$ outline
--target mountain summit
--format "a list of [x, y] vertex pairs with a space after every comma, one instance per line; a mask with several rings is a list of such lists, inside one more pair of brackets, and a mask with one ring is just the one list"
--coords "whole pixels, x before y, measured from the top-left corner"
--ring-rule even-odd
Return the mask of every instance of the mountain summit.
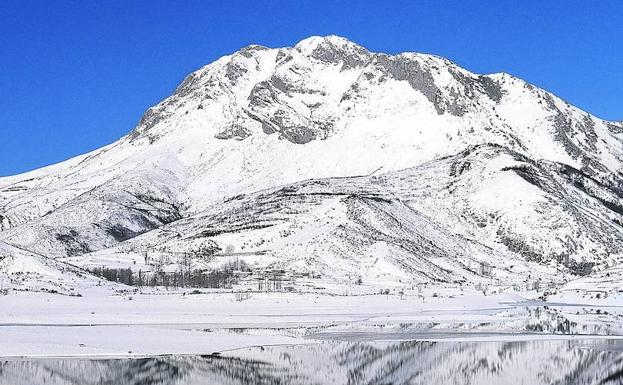
[[393, 55], [374, 53], [340, 36], [306, 38], [293, 47], [271, 49], [253, 44], [189, 74], [171, 95], [146, 111], [133, 132], [106, 147], [49, 167], [0, 180], [0, 241], [53, 258], [69, 258], [77, 264], [115, 260], [129, 265], [148, 249], [172, 255], [208, 246], [221, 251], [228, 247], [249, 252], [251, 262], [327, 272], [339, 279], [356, 274], [385, 279], [450, 281], [479, 279], [477, 264], [498, 264], [498, 277], [519, 277], [535, 267], [544, 273], [557, 268], [566, 276], [583, 275], [619, 264], [623, 249], [623, 124], [601, 120], [541, 89], [505, 73], [478, 75], [437, 56], [413, 53]]

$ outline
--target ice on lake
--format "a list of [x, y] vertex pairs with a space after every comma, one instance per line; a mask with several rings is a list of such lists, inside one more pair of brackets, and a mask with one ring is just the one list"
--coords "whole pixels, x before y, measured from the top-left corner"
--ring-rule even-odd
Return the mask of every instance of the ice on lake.
[[371, 341], [362, 342], [344, 341], [327, 341], [315, 344], [255, 347], [235, 350], [214, 355], [194, 356], [167, 356], [127, 359], [14, 359], [0, 363], [0, 385], [38, 384], [63, 385], [75, 384], [96, 385], [233, 384], [443, 384], [530, 384], [623, 384], [623, 343], [619, 340], [593, 340], [546, 340], [491, 342]]

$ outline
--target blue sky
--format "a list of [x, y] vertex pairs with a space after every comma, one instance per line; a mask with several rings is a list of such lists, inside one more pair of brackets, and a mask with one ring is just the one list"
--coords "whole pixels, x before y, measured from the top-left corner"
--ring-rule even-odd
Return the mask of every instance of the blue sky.
[[483, 73], [505, 71], [551, 91], [572, 103], [602, 118], [614, 120], [623, 119], [623, 1], [503, 1], [469, 0], [423, 1], [160, 1], [97, 0], [93, 1], [2, 0], [0, 4], [0, 175], [10, 175], [60, 161], [112, 142], [131, 130], [145, 109], [167, 96], [187, 73], [243, 46], [254, 43], [274, 47], [292, 45], [306, 36], [334, 34], [344, 36], [372, 50], [393, 53], [408, 51], [431, 53], [446, 57], [473, 71]]

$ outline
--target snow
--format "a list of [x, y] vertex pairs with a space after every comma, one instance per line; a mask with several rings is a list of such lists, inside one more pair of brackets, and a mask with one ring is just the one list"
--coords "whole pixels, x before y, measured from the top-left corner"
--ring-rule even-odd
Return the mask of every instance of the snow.
[[[468, 289], [460, 295], [449, 295], [452, 291], [435, 289], [436, 297], [428, 289], [423, 292], [424, 300], [414, 293], [403, 295], [372, 295], [336, 296], [317, 294], [255, 293], [248, 299], [239, 303], [232, 293], [214, 292], [208, 294], [190, 295], [177, 292], [143, 293], [110, 296], [103, 292], [85, 297], [72, 297], [44, 294], [18, 293], [0, 297], [0, 307], [4, 310], [0, 315], [0, 357], [139, 356], [163, 354], [208, 354], [250, 346], [312, 343], [328, 339], [347, 339], [459, 341], [520, 341], [540, 339], [576, 339], [581, 337], [556, 333], [528, 333], [524, 326], [534, 322], [553, 322], [562, 314], [574, 316], [574, 309], [551, 316], [543, 309], [544, 319], [526, 313], [523, 297], [509, 293], [484, 296]], [[593, 327], [591, 335], [585, 333], [581, 339], [598, 338], [597, 334], [604, 334], [609, 321], [602, 320], [603, 330]], [[623, 312], [623, 308], [617, 307], [616, 312]], [[575, 316], [580, 323], [583, 316]]]
[[98, 290], [110, 290], [110, 284], [90, 275], [73, 266], [22, 250], [4, 243], [0, 241], [0, 294], [4, 291], [14, 290], [39, 291], [53, 292], [68, 295], [74, 295], [94, 289]]
[[72, 357], [106, 358], [113, 357], [134, 357], [177, 354], [206, 354], [253, 346], [266, 346], [282, 344], [303, 344], [305, 340], [293, 337], [268, 335], [247, 336], [228, 332], [207, 332], [200, 330], [178, 329], [174, 327], [133, 325], [119, 326], [98, 325], [97, 326], [2, 326], [0, 358], [25, 357], [31, 358]]
[[[189, 211], [196, 212], [224, 198], [305, 179], [366, 174], [381, 167], [385, 172], [415, 166], [429, 160], [459, 152], [467, 145], [492, 142], [510, 146], [537, 159], [546, 159], [579, 166], [580, 159], [568, 154], [556, 137], [551, 120], [552, 114], [541, 101], [545, 91], [527, 88], [526, 83], [507, 76], [491, 76], [501, 82], [504, 95], [500, 103], [494, 104], [485, 97], [478, 100], [478, 108], [462, 117], [437, 113], [430, 101], [406, 82], [389, 78], [371, 64], [344, 70], [339, 64], [327, 63], [309, 58], [309, 51], [325, 41], [347, 51], [357, 46], [338, 37], [313, 37], [302, 41], [296, 48], [257, 49], [250, 56], [238, 53], [224, 57], [192, 74], [196, 78], [187, 94], [172, 96], [156, 106], [164, 118], [138, 138], [127, 137], [107, 147], [54, 166], [19, 176], [0, 179], [0, 194], [3, 210], [2, 227], [11, 228], [30, 221], [121, 175], [150, 169], [157, 163], [160, 170], [170, 170], [160, 162], [166, 156], [178, 165], [173, 170], [177, 177], [185, 176], [179, 192]], [[267, 135], [261, 132], [260, 122], [245, 117], [253, 87], [275, 76], [301, 90], [278, 93], [274, 104], [258, 113], [270, 118], [270, 111], [286, 108], [292, 112], [292, 119], [308, 119], [332, 122], [335, 128], [326, 140], [315, 140], [302, 146], [279, 138], [279, 134]], [[442, 59], [427, 55], [402, 54], [406, 58], [433, 70], [436, 84], [443, 89], [460, 89], [450, 70], [469, 76], [476, 76]], [[599, 152], [595, 154], [612, 173], [621, 168], [621, 140], [610, 134], [602, 121], [595, 118]], [[233, 122], [247, 127], [253, 135], [241, 141], [215, 139], [213, 135]], [[234, 83], [228, 79], [227, 71], [231, 67], [243, 69]], [[340, 100], [354, 84], [357, 90], [352, 100]], [[292, 56], [292, 60], [276, 65], [279, 52]], [[557, 108], [568, 109], [554, 97]], [[580, 119], [573, 108], [569, 113]], [[319, 105], [312, 110], [308, 105]], [[132, 190], [140, 187], [128, 185]]]
[[[494, 322], [497, 330], [524, 330], [535, 316], [515, 313], [516, 323], [501, 320], [498, 311], [511, 311], [518, 293], [536, 286], [543, 286], [522, 296], [545, 297], [560, 304], [561, 314], [582, 326], [581, 331], [619, 333], [620, 277], [623, 249], [621, 178], [623, 141], [617, 123], [603, 121], [530, 84], [506, 74], [477, 75], [437, 56], [412, 53], [379, 55], [337, 36], [314, 37], [286, 48], [247, 47], [191, 73], [172, 95], [148, 110], [134, 131], [112, 144], [58, 164], [0, 180], [0, 288], [10, 294], [1, 297], [0, 355], [40, 354], [157, 354], [178, 340], [177, 353], [196, 352], [195, 340], [210, 351], [259, 344], [301, 342], [298, 335], [262, 331], [252, 338], [233, 337], [225, 331], [205, 332], [187, 325], [209, 325], [222, 330], [233, 325], [305, 327], [338, 323], [337, 328], [374, 329], [373, 322], [394, 328], [398, 322], [444, 322], [447, 329], [456, 326], [451, 320]], [[80, 269], [102, 266], [154, 271], [144, 259], [145, 252], [168, 257], [167, 272], [179, 269], [176, 255], [191, 253], [208, 244], [221, 248], [211, 259], [194, 259], [194, 268], [216, 268], [239, 257], [255, 268], [275, 267], [298, 273], [319, 273], [321, 278], [301, 279], [295, 286], [302, 294], [254, 294], [251, 300], [236, 303], [231, 292], [194, 296], [163, 292], [135, 293], [132, 288], [102, 281]], [[555, 327], [558, 316], [550, 312], [537, 326]], [[105, 341], [96, 337], [93, 328], [120, 336]], [[388, 288], [407, 297], [371, 295]], [[574, 315], [573, 306], [584, 304], [590, 311]], [[246, 290], [253, 285], [243, 281], [235, 290]], [[604, 315], [602, 307], [616, 308]], [[424, 284], [426, 295], [416, 292]]]

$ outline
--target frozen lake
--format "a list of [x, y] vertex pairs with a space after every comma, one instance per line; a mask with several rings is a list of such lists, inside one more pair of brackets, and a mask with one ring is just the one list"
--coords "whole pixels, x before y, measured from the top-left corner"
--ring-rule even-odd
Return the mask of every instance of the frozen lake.
[[623, 384], [623, 308], [616, 302], [600, 304], [531, 302], [514, 294], [483, 295], [476, 293], [449, 291], [423, 297], [374, 295], [345, 296], [289, 293], [258, 293], [240, 303], [232, 293], [211, 293], [192, 295], [177, 292], [111, 296], [75, 297], [22, 293], [0, 297], [0, 385], [70, 385], [281, 384], [466, 384], [527, 384]]
[[189, 355], [112, 359], [90, 358], [44, 359], [11, 359], [0, 363], [0, 385], [39, 384], [60, 385], [91, 384], [140, 385], [181, 384], [385, 384], [531, 384], [623, 384], [623, 341], [616, 339], [565, 340], [481, 341], [464, 342], [450, 341], [326, 341], [314, 344], [273, 346], [244, 348], [213, 355]]

